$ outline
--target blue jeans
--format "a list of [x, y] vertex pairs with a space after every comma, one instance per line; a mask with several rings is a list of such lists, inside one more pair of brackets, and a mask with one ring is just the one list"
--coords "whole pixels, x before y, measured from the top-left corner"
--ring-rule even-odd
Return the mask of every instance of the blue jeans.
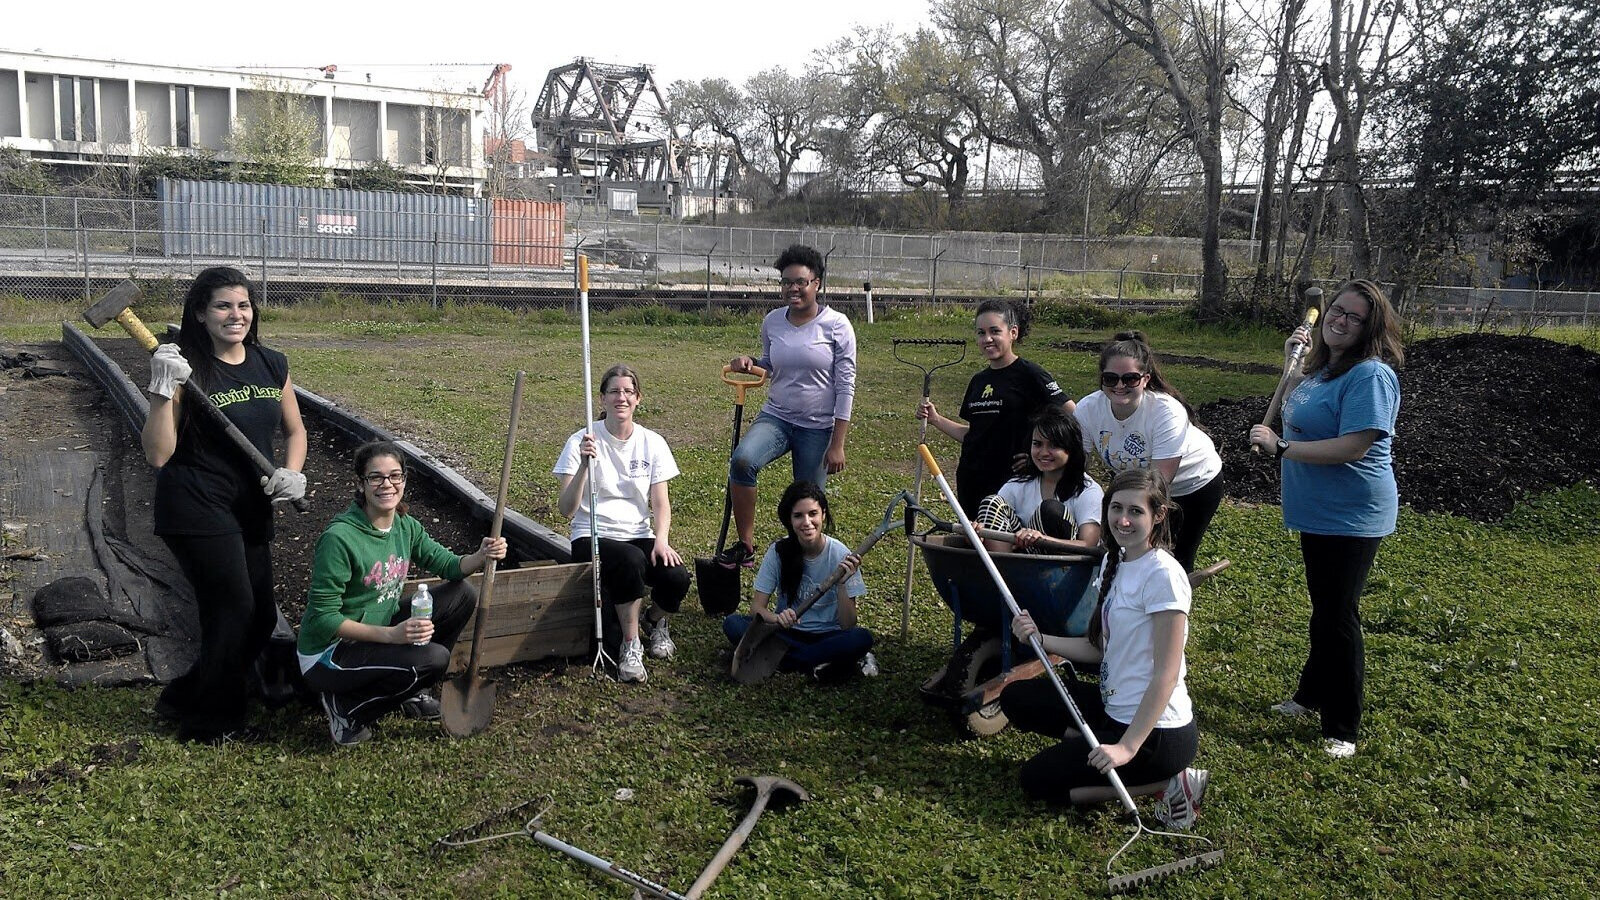
[[825, 488], [827, 478], [826, 453], [833, 432], [833, 428], [813, 429], [793, 425], [762, 411], [751, 425], [733, 454], [730, 466], [730, 480], [732, 484], [748, 487], [756, 487], [758, 471], [786, 453], [792, 452], [793, 481], [810, 481]]
[[[857, 666], [873, 646], [873, 637], [870, 631], [859, 626], [848, 629], [838, 629], [827, 632], [802, 632], [791, 628], [777, 633], [777, 637], [789, 645], [789, 650], [780, 662], [779, 670], [786, 672], [811, 672], [816, 666], [826, 663], [835, 663], [851, 666]], [[723, 619], [722, 626], [725, 635], [736, 648], [752, 624], [752, 616], [734, 613]]]

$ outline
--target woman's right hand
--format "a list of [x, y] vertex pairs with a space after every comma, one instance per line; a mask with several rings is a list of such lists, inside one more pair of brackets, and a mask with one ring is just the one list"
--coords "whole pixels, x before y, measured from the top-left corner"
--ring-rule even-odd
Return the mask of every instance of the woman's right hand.
[[766, 611], [769, 617], [768, 621], [778, 625], [783, 628], [787, 628], [792, 627], [798, 618], [795, 612], [792, 608], [786, 608], [781, 611], [773, 614], [770, 610]]
[[740, 373], [749, 373], [754, 365], [755, 361], [752, 357], [746, 356], [739, 356], [730, 361], [729, 367], [735, 372]]
[[421, 644], [430, 641], [435, 629], [431, 618], [410, 617], [396, 624], [388, 627], [389, 643], [400, 644]]
[[1285, 365], [1286, 367], [1296, 346], [1309, 347], [1311, 340], [1311, 328], [1302, 322], [1291, 334], [1286, 340], [1284, 345]]
[[597, 456], [597, 450], [595, 440], [592, 433], [586, 432], [580, 442], [580, 456], [589, 458], [593, 458]]
[[1030, 613], [1024, 610], [1012, 620], [1012, 630], [1014, 635], [1019, 641], [1028, 642], [1033, 634], [1038, 634], [1038, 629], [1031, 617]]
[[916, 414], [918, 419], [931, 422], [935, 420], [938, 415], [936, 407], [931, 399], [925, 398], [921, 401]]

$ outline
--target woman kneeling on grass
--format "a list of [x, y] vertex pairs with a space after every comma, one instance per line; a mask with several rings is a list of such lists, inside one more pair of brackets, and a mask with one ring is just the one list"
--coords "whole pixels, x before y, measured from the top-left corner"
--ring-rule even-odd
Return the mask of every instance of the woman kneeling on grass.
[[[769, 546], [755, 577], [750, 616], [733, 614], [723, 619], [723, 632], [736, 647], [755, 618], [784, 626], [776, 636], [791, 646], [779, 665], [780, 671], [805, 673], [819, 681], [844, 681], [857, 672], [876, 673], [875, 663], [869, 661], [873, 634], [856, 624], [858, 599], [866, 593], [859, 571], [860, 560], [846, 545], [825, 533], [833, 527], [825, 492], [813, 482], [796, 481], [787, 488], [778, 504], [778, 516], [788, 535]], [[850, 573], [799, 616], [794, 610], [843, 564]], [[778, 597], [775, 608], [770, 605], [774, 596]]]
[[[1101, 745], [1091, 751], [1048, 677], [1013, 683], [1000, 694], [1001, 707], [1012, 723], [1023, 729], [1063, 740], [1025, 762], [1020, 772], [1023, 789], [1031, 797], [1053, 803], [1085, 804], [1116, 799], [1106, 774], [1115, 768], [1132, 795], [1160, 793], [1155, 816], [1172, 829], [1191, 828], [1208, 782], [1207, 770], [1188, 768], [1197, 752], [1198, 731], [1185, 684], [1185, 650], [1191, 594], [1188, 576], [1169, 551], [1172, 504], [1165, 479], [1154, 469], [1131, 469], [1116, 476], [1109, 487], [1103, 518], [1108, 548], [1101, 584], [1101, 599], [1086, 638], [1040, 635], [1045, 649], [1079, 663], [1099, 663], [1099, 685], [1069, 680], [1066, 686]], [[1013, 620], [1013, 633], [1022, 641], [1039, 631], [1027, 612]]]
[[[407, 476], [402, 450], [392, 442], [372, 441], [355, 451], [356, 499], [322, 534], [316, 546], [308, 596], [298, 640], [299, 659], [307, 686], [320, 693], [333, 741], [342, 747], [361, 743], [371, 736], [368, 725], [397, 708], [410, 718], [438, 719], [440, 702], [427, 691], [445, 675], [453, 647], [475, 606], [476, 593], [462, 578], [483, 569], [488, 559], [504, 559], [507, 547], [504, 538], [484, 538], [477, 553], [459, 557], [430, 538], [417, 520], [407, 515], [403, 498]], [[411, 602], [400, 597], [415, 564], [448, 582], [432, 592], [435, 604], [431, 618], [412, 618]]]

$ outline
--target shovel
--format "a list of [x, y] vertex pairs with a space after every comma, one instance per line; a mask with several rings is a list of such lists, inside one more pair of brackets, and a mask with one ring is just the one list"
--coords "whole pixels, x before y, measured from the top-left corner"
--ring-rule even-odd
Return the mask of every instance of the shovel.
[[[496, 684], [482, 679], [479, 669], [479, 658], [486, 632], [486, 626], [492, 598], [497, 561], [491, 558], [486, 560], [476, 612], [471, 651], [466, 669], [444, 685], [441, 694], [441, 721], [444, 731], [454, 737], [470, 736], [484, 730], [492, 719], [496, 697]], [[493, 538], [500, 538], [505, 509], [525, 373], [518, 370], [515, 379], [507, 438], [495, 510], [489, 536]]]
[[[756, 619], [751, 623], [734, 652], [730, 676], [739, 684], [754, 684], [764, 680], [775, 672], [790, 648], [781, 635], [785, 628], [777, 623]], [[898, 527], [903, 527], [903, 520], [895, 517], [895, 510], [901, 503], [910, 500], [910, 495], [903, 491], [896, 495], [886, 509], [882, 520], [852, 553], [859, 559], [863, 558], [883, 536]], [[795, 608], [797, 619], [848, 574], [850, 569], [841, 563], [830, 575], [826, 581]]]
[[[725, 616], [737, 608], [741, 598], [739, 569], [726, 569], [717, 563], [714, 558], [695, 558], [695, 577], [702, 606], [708, 616]], [[762, 387], [767, 381], [767, 371], [754, 366], [749, 373], [735, 373], [731, 366], [724, 366], [721, 375], [723, 382], [735, 388], [736, 396], [733, 418], [730, 458], [739, 445], [746, 390]], [[731, 488], [725, 487], [725, 501], [716, 554], [720, 555], [725, 548], [732, 510]]]

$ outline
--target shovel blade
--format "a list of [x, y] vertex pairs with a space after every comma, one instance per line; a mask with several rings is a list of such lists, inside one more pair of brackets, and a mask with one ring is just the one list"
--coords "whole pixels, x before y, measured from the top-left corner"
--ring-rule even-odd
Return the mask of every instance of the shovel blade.
[[736, 683], [748, 685], [761, 682], [777, 671], [782, 660], [789, 650], [789, 644], [779, 635], [780, 627], [771, 623], [758, 620], [752, 623], [735, 649], [730, 675]]
[[470, 736], [486, 729], [493, 717], [497, 688], [495, 682], [485, 681], [471, 673], [463, 673], [445, 683], [441, 692], [441, 724], [446, 733], [455, 737]]
[[706, 614], [712, 617], [722, 617], [735, 612], [741, 601], [741, 577], [739, 568], [725, 568], [709, 558], [695, 558], [695, 579], [701, 604]]

